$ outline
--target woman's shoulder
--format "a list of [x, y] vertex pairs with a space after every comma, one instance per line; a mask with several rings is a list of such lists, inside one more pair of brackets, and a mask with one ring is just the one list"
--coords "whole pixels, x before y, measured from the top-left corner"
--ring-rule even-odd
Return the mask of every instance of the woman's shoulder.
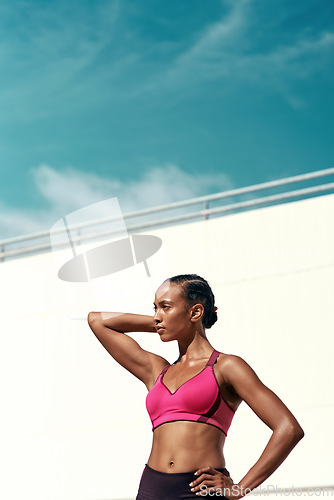
[[219, 355], [217, 359], [217, 367], [218, 371], [222, 377], [222, 378], [226, 380], [230, 380], [231, 375], [234, 376], [242, 376], [247, 373], [254, 370], [250, 366], [241, 356], [233, 354], [229, 354], [219, 351]]
[[219, 355], [217, 359], [217, 363], [221, 366], [231, 366], [229, 367], [236, 366], [246, 364], [247, 364], [245, 360], [241, 357], [237, 355], [225, 353], [221, 351], [218, 351]]

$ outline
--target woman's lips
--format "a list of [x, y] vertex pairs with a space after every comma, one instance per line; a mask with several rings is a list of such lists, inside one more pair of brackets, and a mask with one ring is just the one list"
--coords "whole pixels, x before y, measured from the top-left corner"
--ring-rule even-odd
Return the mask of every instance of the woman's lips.
[[160, 327], [158, 328], [156, 328], [157, 333], [159, 333], [159, 334], [163, 332], [165, 329], [166, 328]]

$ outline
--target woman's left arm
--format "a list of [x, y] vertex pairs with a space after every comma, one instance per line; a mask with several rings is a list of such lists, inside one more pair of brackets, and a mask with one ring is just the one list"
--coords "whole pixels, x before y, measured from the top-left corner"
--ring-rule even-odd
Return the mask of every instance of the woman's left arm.
[[239, 482], [236, 488], [233, 495], [226, 495], [236, 499], [239, 498], [265, 481], [280, 465], [304, 435], [303, 430], [293, 415], [276, 394], [263, 384], [251, 367], [241, 358], [237, 356], [229, 356], [224, 365], [223, 369], [225, 382], [231, 386], [235, 392], [273, 432], [263, 452], [258, 460], [254, 465]]

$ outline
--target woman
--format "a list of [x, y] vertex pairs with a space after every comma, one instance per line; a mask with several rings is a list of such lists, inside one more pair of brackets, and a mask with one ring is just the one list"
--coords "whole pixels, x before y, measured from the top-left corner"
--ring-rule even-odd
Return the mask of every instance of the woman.
[[[137, 500], [172, 500], [196, 498], [200, 496], [219, 496], [237, 500], [265, 481], [284, 460], [303, 435], [303, 431], [295, 418], [278, 397], [262, 383], [247, 363], [241, 357], [217, 352], [210, 344], [205, 333], [217, 320], [214, 296], [208, 282], [196, 274], [173, 276], [163, 282], [156, 292], [154, 304], [155, 316], [113, 313], [90, 313], [88, 317], [89, 325], [98, 339], [116, 361], [147, 385], [148, 393], [146, 403], [153, 427], [153, 440], [151, 452], [141, 478]], [[273, 432], [259, 459], [238, 483], [234, 484], [225, 466], [223, 447], [231, 420], [241, 401], [245, 401], [256, 414]], [[136, 341], [123, 333], [140, 331], [157, 332], [163, 342], [177, 340], [180, 354], [178, 360], [172, 365], [164, 358], [141, 348]]]

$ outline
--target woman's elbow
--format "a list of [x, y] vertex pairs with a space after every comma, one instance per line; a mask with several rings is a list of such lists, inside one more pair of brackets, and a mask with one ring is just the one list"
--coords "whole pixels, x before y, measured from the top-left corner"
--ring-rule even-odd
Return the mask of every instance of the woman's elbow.
[[99, 318], [100, 314], [101, 313], [95, 312], [89, 312], [87, 317], [87, 321], [90, 327], [92, 327], [94, 323], [96, 323]]
[[302, 428], [296, 420], [295, 421], [291, 421], [286, 423], [283, 428], [285, 433], [289, 438], [294, 445], [296, 445], [304, 436], [304, 432]]
[[303, 438], [305, 434], [304, 431], [300, 425], [298, 423], [298, 425], [295, 430], [295, 434], [297, 442], [298, 442]]

